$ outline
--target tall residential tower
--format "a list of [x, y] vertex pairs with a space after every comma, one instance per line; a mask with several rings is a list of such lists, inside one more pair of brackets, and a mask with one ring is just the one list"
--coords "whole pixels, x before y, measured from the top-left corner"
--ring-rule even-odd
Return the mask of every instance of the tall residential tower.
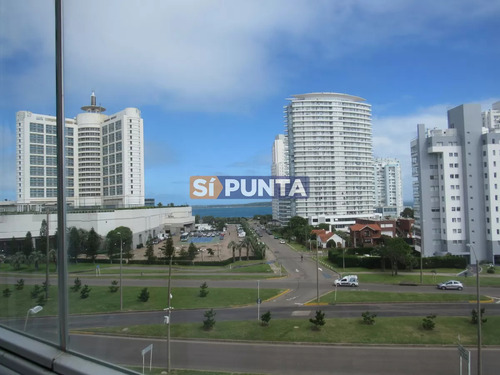
[[[103, 114], [106, 108], [96, 105], [96, 97], [92, 92], [90, 105], [82, 107], [83, 112], [74, 119], [65, 119], [67, 195], [68, 204], [75, 207], [126, 207], [143, 206], [145, 193], [144, 182], [144, 147], [143, 122], [140, 112], [137, 108], [127, 108], [110, 116]], [[16, 153], [16, 171], [17, 201], [19, 206], [43, 205], [55, 203], [57, 195], [56, 166], [56, 117], [24, 111], [19, 111], [16, 118], [17, 136]]]
[[398, 217], [403, 210], [402, 180], [401, 171], [401, 166], [399, 160], [390, 158], [376, 158], [374, 163], [375, 185], [375, 210], [383, 216], [387, 216]]
[[289, 171], [291, 176], [308, 176], [310, 184], [309, 198], [292, 200], [291, 211], [292, 216], [298, 215], [308, 219], [311, 224], [327, 223], [338, 229], [345, 228], [354, 222], [354, 218], [365, 217], [373, 217], [374, 203], [374, 184], [372, 142], [371, 106], [364, 99], [351, 95], [335, 93], [310, 93], [301, 95], [294, 95], [284, 110], [286, 119], [286, 134], [288, 141], [288, 149]]
[[[494, 104], [492, 111], [481, 113], [480, 104], [464, 104], [448, 111], [448, 129], [426, 129], [422, 123], [417, 128], [417, 138], [411, 142], [412, 172], [414, 179], [414, 204], [416, 249], [426, 256], [449, 254], [468, 256], [471, 262], [475, 262], [474, 251], [479, 260], [494, 261], [494, 257], [500, 255], [500, 122], [495, 120], [495, 116], [499, 116], [500, 102]], [[493, 121], [483, 120], [489, 116]]]

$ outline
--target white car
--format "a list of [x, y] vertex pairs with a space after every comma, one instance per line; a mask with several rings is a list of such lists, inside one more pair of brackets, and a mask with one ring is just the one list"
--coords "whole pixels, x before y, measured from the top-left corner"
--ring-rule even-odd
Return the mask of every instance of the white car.
[[286, 243], [285, 240], [281, 239], [283, 240], [280, 240], [280, 244], [285, 244]]
[[348, 275], [340, 279], [335, 280], [334, 285], [337, 286], [356, 286], [356, 288], [359, 284], [357, 275]]
[[460, 291], [463, 290], [463, 284], [459, 281], [454, 280], [450, 280], [448, 281], [437, 285], [437, 288], [442, 290], [455, 289]]

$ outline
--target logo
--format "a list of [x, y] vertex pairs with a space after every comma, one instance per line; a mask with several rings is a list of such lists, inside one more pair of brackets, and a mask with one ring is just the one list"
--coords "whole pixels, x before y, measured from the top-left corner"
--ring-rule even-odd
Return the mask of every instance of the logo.
[[190, 176], [190, 198], [195, 199], [287, 199], [308, 198], [309, 177], [285, 176]]

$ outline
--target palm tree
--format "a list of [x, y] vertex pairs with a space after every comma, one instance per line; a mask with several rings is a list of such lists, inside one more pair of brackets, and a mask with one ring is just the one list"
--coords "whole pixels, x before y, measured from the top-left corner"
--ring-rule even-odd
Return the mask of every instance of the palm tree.
[[[245, 237], [243, 241], [240, 244], [240, 248], [243, 247], [247, 248], [246, 249], [246, 252], [247, 260], [249, 260], [249, 253], [250, 249], [252, 246], [252, 242], [250, 238], [251, 237]], [[241, 254], [240, 256], [240, 261], [241, 259]]]
[[[228, 244], [227, 248], [232, 248], [233, 260], [233, 264], [235, 261], [235, 249], [239, 247], [239, 243], [238, 243], [233, 240]], [[240, 259], [241, 257], [241, 249], [240, 251]]]

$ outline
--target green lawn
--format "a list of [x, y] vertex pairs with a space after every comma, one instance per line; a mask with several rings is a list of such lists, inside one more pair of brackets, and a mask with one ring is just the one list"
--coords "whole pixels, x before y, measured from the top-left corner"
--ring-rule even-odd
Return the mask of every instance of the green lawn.
[[[171, 336], [177, 338], [251, 340], [277, 342], [300, 342], [323, 343], [421, 345], [456, 345], [459, 334], [463, 345], [476, 345], [477, 326], [470, 323], [470, 317], [438, 317], [434, 320], [436, 324], [434, 331], [427, 331], [422, 328], [422, 317], [375, 318], [375, 325], [364, 325], [361, 318], [344, 318], [326, 319], [326, 324], [318, 331], [312, 329], [312, 325], [307, 318], [297, 319], [271, 320], [270, 325], [266, 327], [255, 321], [231, 322], [216, 322], [214, 329], [206, 332], [202, 327], [202, 316], [199, 323], [179, 324], [171, 324]], [[148, 325], [121, 327], [110, 327], [95, 329], [91, 332], [111, 334], [123, 334], [144, 337], [166, 337], [166, 325]], [[500, 345], [500, 316], [492, 316], [483, 324], [482, 337], [483, 345]]]
[[[321, 296], [320, 302], [329, 304], [342, 303], [372, 303], [395, 302], [462, 302], [475, 301], [477, 297], [473, 294], [466, 294], [462, 292], [454, 291], [445, 291], [437, 293], [424, 293], [410, 292], [398, 293], [388, 292], [362, 291], [355, 288], [343, 287], [339, 287], [336, 294], [336, 301], [335, 298], [335, 290], [325, 295]], [[481, 300], [490, 300], [486, 296], [481, 296]]]
[[[214, 308], [231, 307], [251, 304], [255, 303], [257, 296], [256, 289], [230, 288], [210, 288], [210, 282], [207, 282], [209, 293], [207, 297], [199, 297], [200, 288], [172, 288], [172, 306], [177, 309], [196, 308]], [[70, 313], [91, 313], [114, 312], [119, 310], [119, 291], [111, 293], [108, 287], [102, 287], [92, 286], [89, 297], [81, 300], [79, 292], [69, 292], [69, 307]], [[153, 287], [147, 288], [151, 295], [147, 302], [138, 302], [138, 297], [143, 287], [124, 287], [123, 292], [123, 306], [125, 311], [162, 310], [167, 306], [167, 288]], [[15, 290], [12, 284], [8, 287], [13, 291], [9, 299], [0, 294], [0, 316], [7, 317], [24, 316], [29, 308], [37, 305], [36, 299], [32, 299], [30, 295], [33, 286], [25, 286], [23, 290]], [[42, 311], [37, 315], [57, 315], [57, 290], [53, 286], [49, 291], [49, 300]], [[264, 300], [271, 298], [283, 291], [278, 289], [260, 289], [260, 298]], [[0, 290], [2, 291], [8, 286], [0, 284]]]

